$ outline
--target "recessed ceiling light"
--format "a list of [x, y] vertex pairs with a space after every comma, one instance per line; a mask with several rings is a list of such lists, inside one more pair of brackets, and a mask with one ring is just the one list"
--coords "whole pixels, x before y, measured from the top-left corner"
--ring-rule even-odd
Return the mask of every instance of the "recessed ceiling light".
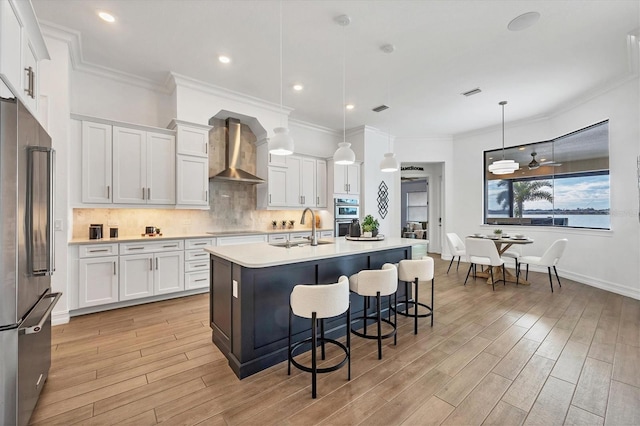
[[518, 149], [521, 151], [525, 150], [525, 147], [519, 147]]
[[111, 23], [115, 22], [115, 17], [109, 13], [102, 11], [98, 13], [98, 16], [103, 20], [109, 23]]
[[230, 57], [224, 55], [220, 55], [218, 58], [218, 60], [222, 63], [226, 64], [231, 62], [231, 61]]
[[536, 12], [528, 12], [518, 16], [511, 21], [509, 23], [507, 27], [510, 31], [520, 31], [528, 28], [534, 24], [538, 21], [540, 17], [540, 13]]
[[352, 104], [347, 104], [346, 107], [347, 110], [352, 110], [356, 107]]
[[541, 163], [542, 162], [548, 160], [545, 158], [540, 158]]
[[302, 91], [304, 88], [305, 87], [301, 84], [294, 84], [293, 87], [294, 90], [297, 91]]

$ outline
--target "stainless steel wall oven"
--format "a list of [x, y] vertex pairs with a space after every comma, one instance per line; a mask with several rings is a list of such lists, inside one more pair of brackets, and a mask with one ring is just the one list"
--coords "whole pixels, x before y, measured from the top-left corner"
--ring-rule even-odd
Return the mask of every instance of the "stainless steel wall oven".
[[353, 219], [359, 219], [360, 213], [359, 199], [336, 198], [334, 201], [334, 216], [335, 222], [334, 233], [335, 237], [341, 237], [349, 234], [349, 228]]

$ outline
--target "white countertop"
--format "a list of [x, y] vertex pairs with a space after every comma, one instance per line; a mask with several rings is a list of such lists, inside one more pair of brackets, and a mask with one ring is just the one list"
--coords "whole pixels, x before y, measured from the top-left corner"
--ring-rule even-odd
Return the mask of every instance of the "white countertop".
[[297, 263], [316, 260], [385, 250], [427, 244], [429, 240], [422, 240], [391, 237], [381, 241], [349, 241], [343, 238], [323, 238], [322, 241], [330, 241], [334, 243], [315, 246], [297, 246], [289, 248], [271, 246], [267, 243], [259, 243], [224, 246], [208, 246], [204, 249], [211, 254], [248, 268], [259, 268]]

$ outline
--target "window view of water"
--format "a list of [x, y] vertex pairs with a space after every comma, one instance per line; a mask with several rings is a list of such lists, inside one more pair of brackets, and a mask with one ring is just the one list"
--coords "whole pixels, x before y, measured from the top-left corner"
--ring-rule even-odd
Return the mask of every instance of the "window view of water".
[[[554, 216], [556, 219], [563, 218], [567, 219], [565, 226], [574, 227], [594, 228], [601, 229], [610, 229], [610, 215], [599, 214], [595, 215], [578, 214], [574, 215], [568, 214], [559, 214]], [[523, 218], [551, 218], [552, 216], [545, 214], [528, 214], [524, 213]], [[491, 224], [491, 218], [505, 218], [510, 216], [503, 214], [495, 214], [487, 218], [487, 223]]]

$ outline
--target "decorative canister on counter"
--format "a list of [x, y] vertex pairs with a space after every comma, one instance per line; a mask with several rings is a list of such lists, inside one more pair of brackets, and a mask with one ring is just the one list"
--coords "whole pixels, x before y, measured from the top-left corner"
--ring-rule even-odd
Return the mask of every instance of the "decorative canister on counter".
[[102, 237], [102, 228], [103, 230], [102, 224], [91, 224], [89, 227], [89, 239], [101, 239]]
[[118, 228], [116, 227], [111, 227], [110, 230], [110, 238], [118, 238]]

